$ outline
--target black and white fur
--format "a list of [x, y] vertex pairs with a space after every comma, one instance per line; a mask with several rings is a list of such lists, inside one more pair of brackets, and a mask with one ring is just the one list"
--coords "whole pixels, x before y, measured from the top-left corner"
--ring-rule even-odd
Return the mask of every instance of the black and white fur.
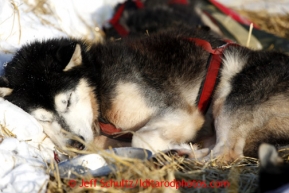
[[31, 114], [46, 128], [45, 132], [59, 144], [65, 145], [67, 138], [60, 133], [62, 128], [83, 138], [85, 142], [92, 142], [95, 136], [99, 133], [98, 120], [108, 122], [125, 131], [134, 131], [132, 146], [150, 149], [155, 151], [176, 148], [183, 148], [194, 157], [203, 157], [208, 160], [211, 149], [214, 156], [219, 156], [225, 160], [230, 160], [246, 155], [257, 157], [258, 146], [264, 141], [272, 144], [287, 143], [289, 138], [289, 104], [288, 100], [289, 76], [289, 57], [282, 53], [270, 51], [255, 51], [239, 46], [231, 46], [225, 50], [222, 60], [223, 64], [216, 89], [212, 97], [212, 111], [216, 136], [216, 145], [192, 153], [187, 143], [200, 137], [211, 132], [204, 127], [205, 120], [204, 115], [197, 109], [196, 100], [202, 82], [206, 74], [209, 55], [203, 48], [188, 40], [188, 36], [206, 40], [215, 48], [225, 43], [221, 39], [202, 29], [180, 29], [137, 38], [130, 38], [115, 42], [108, 42], [104, 44], [93, 44], [89, 46], [78, 40], [68, 39], [57, 39], [31, 43], [21, 48], [6, 67], [0, 91], [2, 97], [19, 106]]

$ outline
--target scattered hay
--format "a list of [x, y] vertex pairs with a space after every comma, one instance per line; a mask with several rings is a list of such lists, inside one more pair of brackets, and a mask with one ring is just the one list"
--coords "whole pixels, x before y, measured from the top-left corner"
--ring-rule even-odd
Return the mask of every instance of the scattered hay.
[[30, 9], [26, 11], [29, 12], [33, 12], [37, 15], [53, 15], [54, 13], [53, 14], [53, 9], [51, 7], [47, 2], [47, 0], [43, 0], [33, 1], [35, 2], [28, 0], [23, 0], [24, 3], [28, 5], [29, 5]]
[[26, 13], [32, 12], [40, 19], [41, 23], [45, 26], [50, 26], [56, 29], [65, 33], [57, 23], [53, 23], [47, 19], [47, 16], [51, 16], [55, 18], [56, 21], [62, 21], [54, 11], [50, 4], [46, 1], [48, 0], [31, 1], [27, 0], [23, 0], [24, 3], [29, 7], [27, 11], [26, 9]]
[[[52, 4], [51, 6], [51, 1], [45, 0], [41, 0], [37, 1], [37, 0], [33, 1], [27, 0], [23, 0], [24, 3], [28, 5], [29, 9], [25, 11], [28, 12], [26, 13], [32, 12], [38, 17], [43, 25], [50, 26], [66, 34], [70, 37], [73, 37], [68, 33], [61, 28], [61, 24], [60, 24], [62, 19], [59, 17], [55, 11], [55, 9]], [[99, 26], [99, 25], [95, 24], [95, 26], [91, 26], [83, 19], [81, 15], [77, 14], [77, 16], [82, 23], [84, 24], [87, 29], [89, 33], [81, 37], [81, 38], [85, 40], [89, 40], [95, 42], [101, 42], [103, 41], [104, 33]], [[48, 18], [47, 20], [47, 16], [51, 16], [55, 18], [56, 23], [52, 23]], [[91, 36], [92, 33], [92, 37]]]
[[[15, 20], [17, 21], [18, 29], [19, 27], [19, 31], [18, 44], [20, 41], [22, 33], [20, 19], [20, 13], [18, 7], [15, 3], [14, 0], [11, 0], [10, 2], [12, 7], [13, 7], [14, 12], [13, 17], [13, 25], [15, 24]], [[15, 19], [15, 15], [17, 18], [17, 19]]]
[[235, 10], [238, 12], [242, 15], [249, 19], [260, 27], [260, 29], [276, 35], [282, 37], [289, 39], [289, 13], [287, 14], [280, 15], [276, 14], [271, 15], [268, 11], [264, 10], [259, 11], [239, 10]]
[[[74, 193], [81, 192], [132, 192], [173, 192], [196, 193], [202, 192], [207, 193], [215, 192], [218, 193], [233, 193], [237, 192], [241, 193], [254, 192], [258, 189], [258, 181], [259, 163], [257, 159], [248, 157], [238, 159], [229, 164], [219, 164], [216, 158], [205, 163], [173, 155], [160, 154], [155, 158], [144, 161], [128, 158], [123, 158], [109, 153], [90, 145], [87, 151], [81, 153], [83, 154], [99, 152], [104, 156], [107, 162], [115, 165], [115, 172], [109, 175], [95, 178], [91, 176], [80, 176], [76, 179], [60, 179], [57, 171], [51, 177], [47, 185], [48, 192], [70, 192]], [[279, 152], [287, 163], [288, 162], [289, 146], [286, 146], [279, 149]], [[57, 167], [56, 162], [51, 163], [48, 172]], [[72, 153], [81, 152], [74, 149], [66, 149]]]
[[1, 139], [0, 144], [4, 138], [8, 137], [17, 138], [17, 137], [13, 132], [8, 129], [6, 125], [5, 116], [4, 117], [4, 121], [3, 125], [1, 122], [0, 125], [0, 137]]
[[[48, 184], [48, 192], [135, 192], [188, 192], [192, 193], [203, 192], [241, 192], [252, 192], [256, 190], [258, 186], [258, 160], [251, 158], [244, 158], [227, 165], [219, 165], [216, 159], [210, 161], [206, 163], [202, 163], [195, 160], [186, 159], [182, 157], [161, 155], [156, 158], [145, 161], [135, 159], [123, 158], [107, 153], [104, 155], [108, 162], [114, 161], [116, 172], [107, 176], [95, 178], [91, 176], [80, 176], [74, 180], [64, 179], [60, 180], [56, 172], [51, 178]], [[55, 169], [55, 164], [50, 164], [51, 169]]]

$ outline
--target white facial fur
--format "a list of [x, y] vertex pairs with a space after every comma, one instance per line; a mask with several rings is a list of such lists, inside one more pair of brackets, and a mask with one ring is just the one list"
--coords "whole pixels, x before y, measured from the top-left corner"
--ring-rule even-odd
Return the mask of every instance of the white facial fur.
[[91, 100], [96, 100], [92, 96], [92, 91], [87, 82], [82, 78], [79, 83], [76, 87], [74, 91], [68, 91], [63, 93], [59, 93], [59, 94], [55, 96], [55, 106], [56, 110], [61, 117], [64, 118], [65, 122], [68, 126], [70, 131], [75, 134], [83, 137], [86, 142], [91, 142], [94, 138], [92, 127], [94, 120], [94, 115], [95, 115], [93, 104]]
[[71, 90], [57, 94], [54, 99], [55, 105], [55, 110], [57, 111], [57, 115], [56, 115], [49, 111], [42, 108], [38, 108], [31, 113], [42, 125], [45, 129], [45, 131], [50, 138], [56, 143], [60, 145], [65, 145], [68, 139], [60, 130], [63, 129], [58, 121], [57, 116], [64, 120], [65, 124], [68, 126], [68, 130], [72, 133], [79, 136], [83, 137], [85, 142], [89, 142], [93, 141], [94, 135], [92, 127], [96, 116], [96, 111], [98, 107], [93, 106], [95, 98], [93, 97], [92, 88], [88, 86], [88, 84], [85, 79], [81, 79], [77, 86], [76, 85], [75, 90]]

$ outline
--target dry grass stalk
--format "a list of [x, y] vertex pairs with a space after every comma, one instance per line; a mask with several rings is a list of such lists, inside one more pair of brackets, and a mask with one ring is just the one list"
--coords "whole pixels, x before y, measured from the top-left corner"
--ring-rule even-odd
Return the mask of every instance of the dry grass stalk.
[[[13, 8], [13, 12], [14, 12], [12, 16], [13, 18], [13, 24], [10, 34], [7, 38], [12, 34], [15, 23], [17, 21], [18, 28], [19, 30], [18, 43], [20, 43], [20, 41], [22, 34], [20, 19], [20, 12], [17, 5], [14, 1], [15, 0], [11, 0], [10, 3]], [[15, 18], [16, 16], [17, 18], [17, 19]], [[1, 22], [0, 24], [1, 26]]]
[[[30, 9], [25, 12], [29, 13], [27, 12], [33, 12], [40, 20], [43, 25], [51, 26], [56, 29], [65, 33], [67, 33], [57, 24], [61, 24], [63, 18], [60, 18], [56, 13], [52, 5], [49, 4], [49, 1], [45, 0], [34, 0], [34, 4], [31, 4], [31, 1], [27, 0], [23, 0], [24, 3], [27, 4]], [[96, 23], [94, 27], [89, 26], [85, 20], [83, 19], [81, 15], [77, 14], [77, 15], [80, 20], [86, 27], [95, 38], [93, 41], [97, 42], [101, 42], [103, 41], [104, 33], [101, 29]], [[54, 17], [56, 21], [60, 21], [55, 24], [56, 23], [50, 23], [52, 22], [47, 19], [47, 16]], [[82, 39], [92, 40], [91, 39], [90, 34], [87, 34], [87, 37], [82, 37]], [[66, 34], [71, 37], [72, 34]]]
[[10, 137], [17, 138], [17, 136], [11, 131], [7, 128], [5, 120], [5, 116], [4, 118], [4, 122], [2, 125], [0, 122], [0, 137], [3, 138]]
[[253, 23], [251, 23], [250, 26], [248, 37], [246, 45], [246, 47], [249, 47], [251, 39], [253, 28]]

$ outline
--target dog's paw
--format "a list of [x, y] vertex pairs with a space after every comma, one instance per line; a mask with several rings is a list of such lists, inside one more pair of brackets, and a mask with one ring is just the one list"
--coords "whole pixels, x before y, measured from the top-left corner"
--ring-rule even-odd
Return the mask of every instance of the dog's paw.
[[177, 156], [187, 158], [189, 158], [189, 154], [187, 150], [185, 149], [172, 149], [162, 152], [166, 155], [171, 157], [172, 156]]
[[205, 157], [210, 153], [210, 149], [208, 148], [205, 148], [197, 150], [192, 150], [189, 155], [190, 160], [191, 159], [195, 159], [199, 161], [202, 161], [204, 157]]
[[198, 160], [203, 158], [205, 157], [207, 157], [205, 156], [209, 154], [210, 149], [206, 148], [198, 150], [189, 149], [191, 150], [185, 149], [172, 149], [167, 151], [166, 154], [170, 154], [172, 155], [179, 156], [190, 159], [194, 159]]
[[213, 160], [220, 164], [228, 164], [234, 162], [234, 161], [243, 157], [242, 155], [238, 155], [231, 151], [215, 152], [212, 150], [208, 155], [202, 158], [201, 159], [200, 161], [204, 162], [208, 162]]

